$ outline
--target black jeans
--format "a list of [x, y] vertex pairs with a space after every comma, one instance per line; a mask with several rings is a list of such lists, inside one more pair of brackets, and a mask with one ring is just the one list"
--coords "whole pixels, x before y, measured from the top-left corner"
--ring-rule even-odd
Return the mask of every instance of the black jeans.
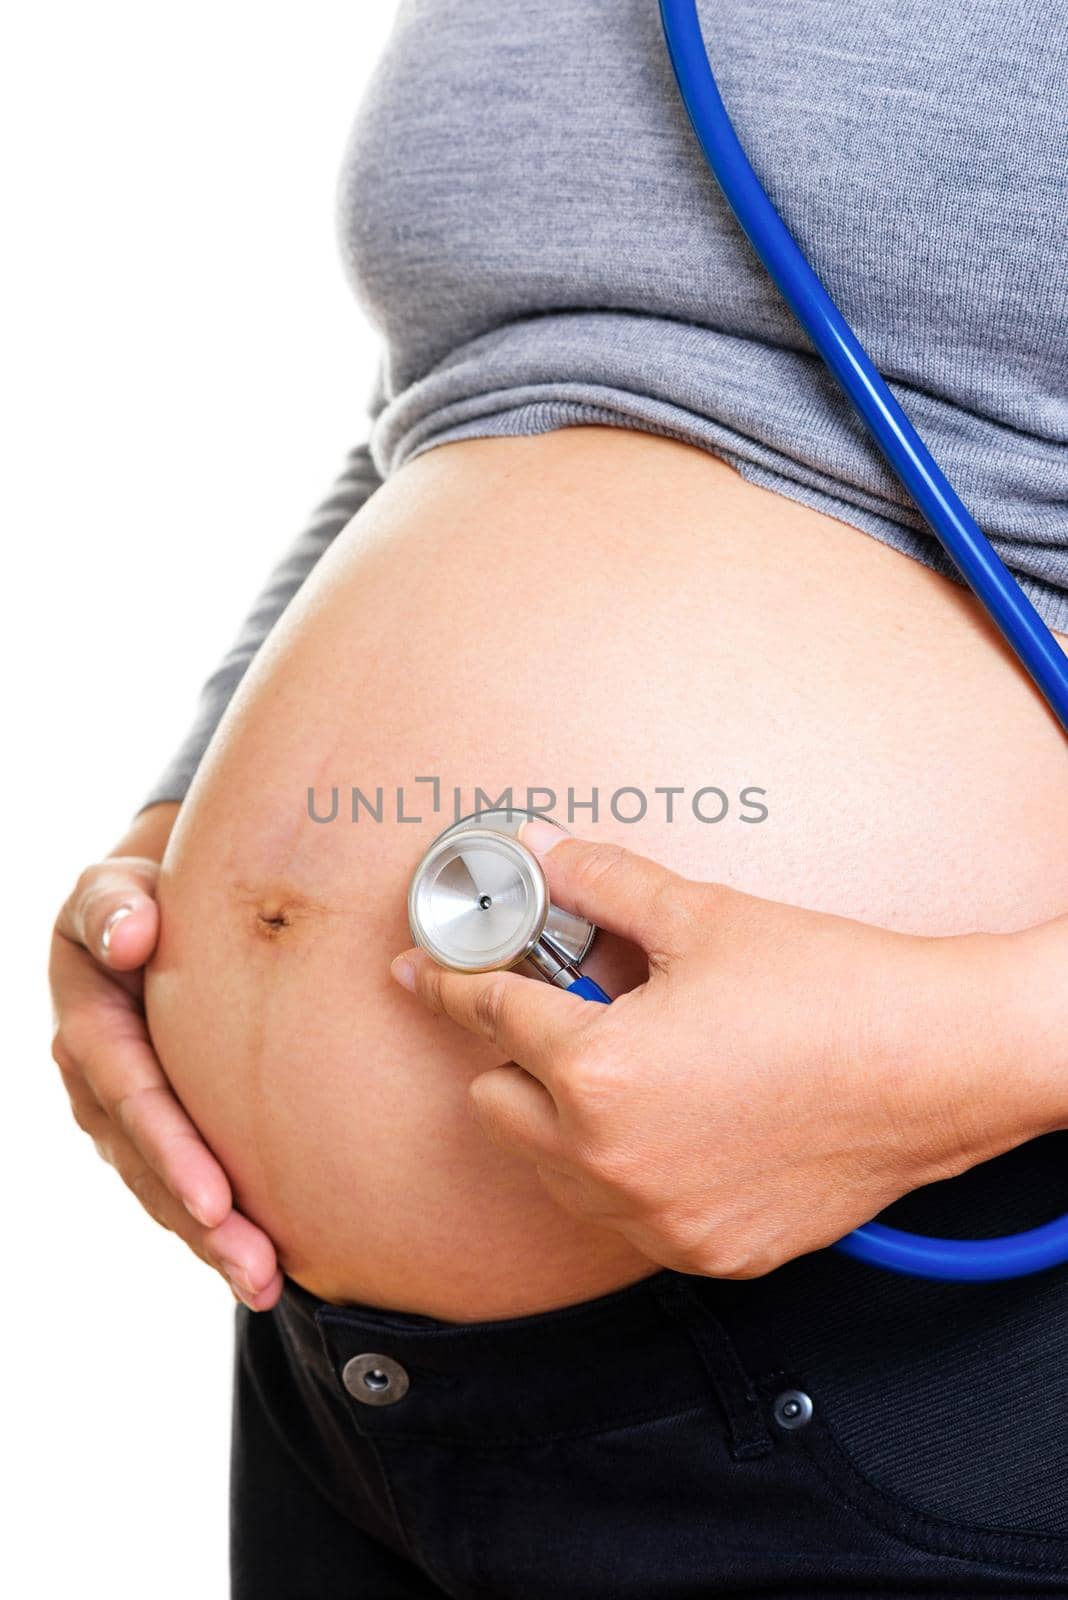
[[[238, 1600], [339, 1600], [428, 1596], [648, 1600], [703, 1596], [1068, 1595], [1068, 1269], [1001, 1285], [947, 1286], [893, 1277], [824, 1251], [753, 1282], [725, 1283], [662, 1272], [619, 1293], [543, 1315], [471, 1325], [320, 1302], [292, 1284], [273, 1314], [239, 1312], [233, 1505], [233, 1592]], [[970, 1208], [973, 1235], [1006, 1230], [1063, 1187], [1063, 1135], [916, 1197], [897, 1219], [946, 1228]]]

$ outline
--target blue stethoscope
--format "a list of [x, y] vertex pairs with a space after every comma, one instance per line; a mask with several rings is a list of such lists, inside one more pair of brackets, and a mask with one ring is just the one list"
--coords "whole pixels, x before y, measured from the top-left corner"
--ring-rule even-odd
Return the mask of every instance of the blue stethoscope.
[[[1068, 658], [952, 488], [803, 255], [754, 173], [720, 97], [704, 44], [694, 0], [659, 0], [664, 33], [680, 93], [713, 175], [757, 255], [929, 525], [1068, 733]], [[588, 999], [605, 1003], [610, 999], [580, 968], [596, 931], [586, 921], [551, 905], [542, 868], [516, 837], [528, 813], [509, 809], [478, 813], [455, 824], [435, 841], [414, 873], [409, 898], [409, 917], [414, 939], [443, 965], [471, 972], [517, 967]], [[987, 1281], [1023, 1276], [1068, 1262], [1068, 1214], [1034, 1229], [994, 1239], [970, 1241], [921, 1236], [872, 1222], [839, 1241], [834, 1248], [856, 1259], [902, 1274], [947, 1281]]]

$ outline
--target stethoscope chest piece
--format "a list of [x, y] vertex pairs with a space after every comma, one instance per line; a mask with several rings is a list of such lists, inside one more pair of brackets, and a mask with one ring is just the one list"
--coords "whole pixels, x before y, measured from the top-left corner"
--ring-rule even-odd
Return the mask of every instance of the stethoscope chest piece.
[[414, 941], [439, 963], [459, 972], [475, 973], [518, 967], [528, 961], [546, 977], [545, 951], [577, 968], [590, 948], [595, 930], [587, 920], [551, 904], [544, 874], [535, 856], [515, 837], [531, 813], [514, 810], [487, 810], [463, 819], [446, 829], [430, 846], [412, 876], [408, 899], [409, 922]]
[[409, 917], [414, 939], [438, 962], [457, 971], [474, 973], [513, 967], [526, 958], [543, 934], [549, 908], [544, 876], [535, 859], [520, 843], [490, 830], [470, 830], [461, 837], [439, 839], [425, 856], [413, 882], [409, 902]]

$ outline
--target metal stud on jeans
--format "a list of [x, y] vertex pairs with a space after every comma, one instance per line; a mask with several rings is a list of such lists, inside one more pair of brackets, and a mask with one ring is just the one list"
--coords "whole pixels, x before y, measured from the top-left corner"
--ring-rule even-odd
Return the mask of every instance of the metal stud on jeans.
[[792, 1389], [784, 1391], [777, 1396], [773, 1405], [773, 1417], [778, 1426], [788, 1431], [794, 1431], [803, 1427], [811, 1420], [813, 1413], [813, 1404], [809, 1395], [803, 1391]]
[[349, 1394], [360, 1403], [375, 1406], [391, 1405], [402, 1399], [409, 1389], [409, 1377], [403, 1366], [391, 1357], [378, 1353], [365, 1353], [352, 1357], [342, 1369], [342, 1381]]

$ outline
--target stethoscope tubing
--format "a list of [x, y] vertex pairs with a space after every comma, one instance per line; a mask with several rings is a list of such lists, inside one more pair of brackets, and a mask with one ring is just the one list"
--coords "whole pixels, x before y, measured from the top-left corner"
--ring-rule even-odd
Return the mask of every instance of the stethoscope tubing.
[[894, 472], [1068, 733], [1068, 658], [957, 495], [801, 251], [759, 181], [738, 138], [719, 93], [704, 44], [694, 0], [659, 0], [664, 32], [677, 83], [698, 140], [726, 200], [777, 287], [847, 395]]
[[582, 975], [568, 986], [567, 992], [575, 995], [579, 998], [603, 1004], [611, 1004], [611, 999], [597, 983], [586, 975]]
[[[679, 90], [708, 163], [727, 201], [762, 262], [925, 519], [1068, 733], [1068, 658], [952, 488], [797, 245], [759, 181], [734, 130], [717, 87], [702, 37], [695, 0], [659, 0], [663, 29]], [[1006, 1279], [1034, 1273], [1068, 1261], [1068, 1214], [1038, 1228], [999, 1238], [974, 1241], [924, 1237], [873, 1222], [854, 1231], [834, 1247], [857, 1260], [902, 1274], [958, 1282]]]

